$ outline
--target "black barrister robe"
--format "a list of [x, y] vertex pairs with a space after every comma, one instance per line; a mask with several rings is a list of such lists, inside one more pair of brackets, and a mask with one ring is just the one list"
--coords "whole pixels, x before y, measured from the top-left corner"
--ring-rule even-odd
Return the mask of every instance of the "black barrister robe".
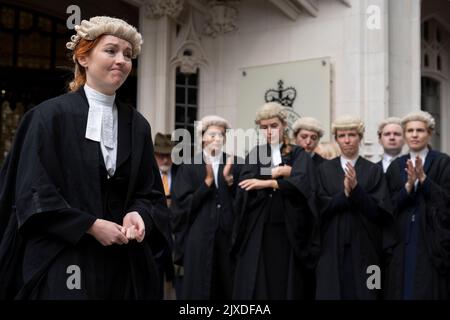
[[406, 163], [410, 156], [405, 155], [394, 161], [390, 166], [386, 174], [395, 209], [396, 226], [400, 237], [400, 242], [394, 249], [386, 283], [388, 299], [448, 299], [450, 294], [450, 171], [450, 157], [442, 153], [430, 150], [425, 159], [424, 168], [427, 177], [423, 184], [418, 183], [417, 188], [408, 195], [404, 186], [407, 180]]
[[[233, 233], [233, 254], [236, 258], [236, 267], [233, 292], [233, 299], [302, 299], [311, 296], [306, 292], [305, 274], [314, 267], [319, 248], [317, 233], [315, 176], [314, 165], [309, 154], [297, 146], [292, 146], [292, 152], [282, 157], [282, 163], [292, 167], [291, 175], [287, 178], [277, 178], [279, 190], [266, 189], [245, 191], [239, 188], [235, 204], [237, 215]], [[254, 148], [247, 157], [241, 172], [240, 181], [253, 178], [264, 179], [270, 179], [271, 165], [271, 148], [267, 145], [262, 145]]]
[[322, 164], [324, 162], [328, 160], [322, 157], [322, 156], [317, 153], [314, 153], [314, 155], [312, 157], [313, 162], [316, 167], [316, 168]]
[[233, 200], [240, 167], [235, 156], [232, 168], [232, 173], [236, 183], [229, 187], [224, 180], [223, 171], [227, 155], [223, 152], [222, 161], [218, 170], [218, 189], [214, 181], [209, 187], [205, 184], [206, 168], [202, 158], [202, 154], [198, 153], [194, 164], [183, 164], [179, 167], [174, 187], [172, 207], [173, 219], [173, 228], [175, 236], [176, 258], [175, 263], [179, 264], [184, 266], [183, 288], [180, 299], [231, 299], [231, 294], [233, 279], [233, 267], [230, 253], [231, 245], [231, 232], [234, 219]]
[[358, 183], [348, 199], [344, 193], [344, 171], [341, 165], [340, 156], [324, 163], [318, 168], [318, 178], [320, 186], [320, 217], [322, 245], [322, 250], [316, 270], [317, 283], [316, 294], [316, 299], [377, 299], [380, 295], [380, 290], [373, 289], [369, 290], [366, 283], [369, 276], [366, 272], [369, 265], [376, 265], [382, 268], [382, 258], [384, 250], [391, 247], [395, 238], [390, 232], [393, 222], [386, 181], [381, 167], [361, 157], [356, 160], [355, 167]]
[[[117, 101], [118, 113], [118, 149], [116, 174], [107, 180], [99, 143], [86, 139], [85, 134], [89, 106], [83, 89], [44, 102], [27, 113], [19, 126], [13, 147], [0, 173], [0, 292], [2, 298], [43, 299], [150, 299], [159, 298], [157, 287], [158, 273], [154, 256], [166, 248], [170, 234], [170, 228], [161, 179], [154, 157], [150, 128], [146, 120], [132, 108]], [[138, 211], [146, 225], [146, 239], [141, 243], [133, 241], [126, 245], [115, 245], [104, 247], [93, 237], [85, 233], [97, 218], [113, 221], [121, 225], [124, 215], [131, 211]], [[69, 290], [66, 282], [70, 275], [67, 271], [69, 266], [79, 267], [81, 288]]]

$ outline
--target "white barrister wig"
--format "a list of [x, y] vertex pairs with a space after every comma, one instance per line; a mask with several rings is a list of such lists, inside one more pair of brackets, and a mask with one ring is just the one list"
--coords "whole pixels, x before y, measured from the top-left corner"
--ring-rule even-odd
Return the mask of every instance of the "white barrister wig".
[[211, 126], [218, 126], [224, 128], [226, 132], [226, 130], [231, 128], [229, 122], [225, 119], [219, 116], [215, 115], [209, 115], [204, 117], [198, 122], [197, 123], [197, 133], [201, 135]]
[[323, 128], [321, 124], [317, 119], [310, 117], [303, 117], [298, 119], [294, 122], [294, 123], [292, 127], [294, 135], [294, 137], [297, 135], [300, 130], [307, 130], [316, 132], [320, 138], [323, 136], [324, 132]]
[[277, 117], [283, 122], [287, 122], [286, 121], [287, 116], [281, 104], [274, 102], [270, 102], [263, 105], [256, 114], [255, 123], [259, 125], [259, 124], [261, 120], [265, 120]]
[[94, 40], [102, 35], [112, 35], [127, 41], [132, 45], [132, 58], [136, 58], [139, 54], [141, 50], [141, 46], [143, 42], [141, 34], [134, 27], [123, 20], [106, 16], [91, 17], [89, 21], [85, 20], [82, 20], [80, 25], [76, 25], [75, 28], [76, 34], [71, 36], [71, 41], [67, 42], [66, 47], [71, 50], [75, 50], [76, 46], [82, 38], [88, 40]]
[[402, 119], [398, 117], [389, 117], [380, 122], [380, 123], [378, 127], [377, 133], [379, 137], [380, 137], [385, 126], [389, 124], [396, 124], [400, 126], [402, 126]]
[[408, 114], [402, 119], [402, 125], [404, 129], [406, 125], [406, 124], [411, 121], [420, 121], [424, 122], [429, 130], [434, 130], [435, 126], [435, 120], [431, 114], [425, 111], [416, 111]]
[[361, 138], [362, 137], [363, 137], [365, 129], [364, 123], [363, 122], [359, 117], [350, 115], [346, 115], [338, 118], [332, 123], [332, 131], [334, 135], [336, 135], [336, 131], [339, 130], [349, 130], [356, 129]]

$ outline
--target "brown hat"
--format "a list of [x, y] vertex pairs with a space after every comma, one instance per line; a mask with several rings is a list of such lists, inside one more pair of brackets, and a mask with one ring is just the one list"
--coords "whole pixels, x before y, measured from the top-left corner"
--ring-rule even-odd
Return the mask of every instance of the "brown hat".
[[163, 134], [158, 132], [156, 135], [154, 143], [154, 151], [155, 153], [164, 154], [171, 154], [172, 148], [174, 147], [174, 143], [171, 139], [171, 134]]

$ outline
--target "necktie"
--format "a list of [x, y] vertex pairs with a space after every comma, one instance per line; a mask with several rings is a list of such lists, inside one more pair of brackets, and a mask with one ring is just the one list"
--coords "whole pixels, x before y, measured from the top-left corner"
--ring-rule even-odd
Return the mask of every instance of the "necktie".
[[162, 173], [162, 179], [164, 190], [166, 196], [170, 195], [170, 191], [168, 178], [168, 174], [166, 173]]

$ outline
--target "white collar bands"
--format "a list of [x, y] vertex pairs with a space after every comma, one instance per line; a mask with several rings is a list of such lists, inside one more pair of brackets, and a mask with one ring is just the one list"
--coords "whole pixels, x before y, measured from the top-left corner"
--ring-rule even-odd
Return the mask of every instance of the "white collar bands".
[[110, 96], [99, 92], [85, 84], [84, 88], [89, 105], [89, 108], [87, 124], [85, 136], [88, 139], [99, 142], [102, 141], [105, 146], [111, 149], [116, 147], [113, 130], [113, 117], [115, 94]]

